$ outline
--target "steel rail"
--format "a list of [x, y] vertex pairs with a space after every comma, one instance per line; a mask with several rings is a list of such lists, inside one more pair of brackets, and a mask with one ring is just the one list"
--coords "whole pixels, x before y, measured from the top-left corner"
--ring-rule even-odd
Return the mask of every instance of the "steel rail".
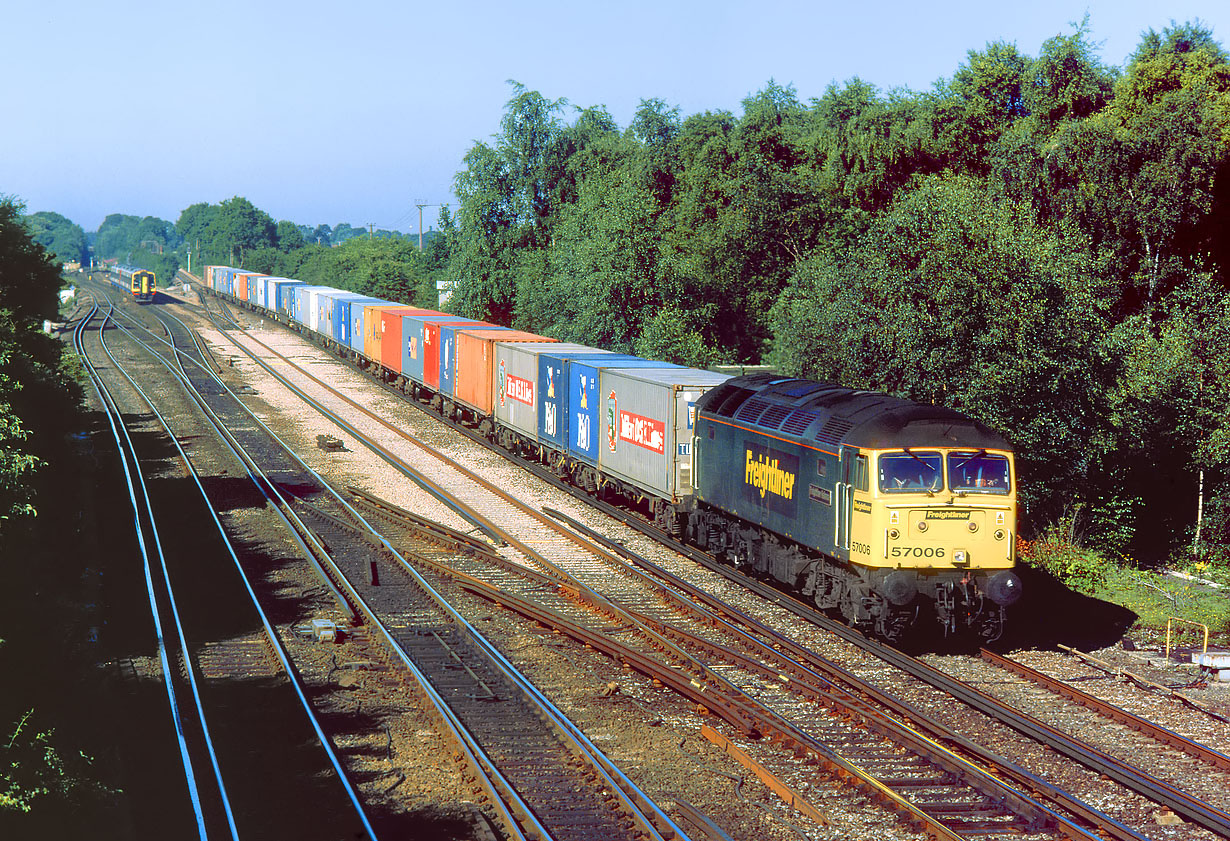
[[1222, 770], [1230, 770], [1230, 757], [1121, 708], [1093, 696], [1063, 681], [1045, 674], [1022, 663], [983, 648], [980, 652], [983, 659], [997, 666], [1091, 710], [1102, 716], [1113, 720], [1160, 742]]
[[[339, 604], [350, 610], [349, 600], [354, 590], [345, 582], [335, 582], [318, 563], [318, 557], [327, 551], [318, 544], [313, 548], [303, 541], [295, 527], [297, 519], [284, 496], [279, 492], [274, 482], [247, 455], [221, 419], [204, 398], [186, 379], [187, 372], [181, 367], [184, 357], [210, 378], [246, 412], [255, 417], [213, 371], [203, 366], [168, 341], [151, 333], [153, 339], [164, 344], [175, 354], [185, 378], [180, 382], [187, 396], [195, 402], [231, 452], [244, 466], [250, 480], [270, 506], [270, 510], [282, 519], [303, 555], [314, 567]], [[300, 522], [304, 533], [310, 535], [310, 531]], [[354, 620], [358, 616], [351, 610], [351, 616]]]
[[1058, 648], [1069, 653], [1079, 659], [1117, 677], [1124, 678], [1141, 688], [1179, 701], [1188, 707], [1225, 723], [1230, 723], [1230, 718], [1206, 706], [1173, 688], [1157, 683], [1142, 676], [1116, 667], [1092, 655], [1062, 644]]
[[[281, 359], [314, 383], [356, 409], [380, 423], [401, 437], [416, 445], [470, 478], [478, 482], [520, 509], [531, 515], [537, 515], [535, 511], [509, 495], [467, 469], [456, 464], [442, 454], [400, 429], [356, 403], [338, 390], [316, 377], [254, 337], [249, 336], [250, 340], [262, 347], [272, 355]], [[387, 462], [404, 473], [413, 469], [406, 466], [400, 468], [398, 460], [382, 448], [372, 443], [365, 442], [365, 437], [342, 419], [334, 412], [323, 407], [317, 407], [321, 411], [379, 455]], [[676, 648], [673, 644], [646, 628], [646, 632], [659, 637], [666, 646], [682, 654], [684, 662], [697, 663], [703, 673], [719, 684], [726, 684], [727, 680], [717, 675], [690, 656]], [[485, 532], [492, 533], [500, 530], [494, 524], [484, 518], [467, 514], [466, 519], [476, 525]], [[915, 812], [917, 807], [894, 792], [888, 790], [887, 802], [900, 801], [899, 808], [907, 814]], [[558, 533], [575, 541], [587, 551], [593, 552], [595, 548], [580, 540], [574, 534], [546, 520]], [[284, 381], [285, 378], [268, 364], [247, 349], [243, 348], [249, 357], [273, 376]], [[522, 544], [510, 535], [500, 534], [501, 538], [530, 557], [540, 557], [532, 550]], [[1044, 811], [1059, 824], [1064, 823], [1064, 819], [1034, 802], [1033, 806]], [[310, 399], [297, 386], [287, 383], [288, 387], [306, 399]], [[870, 786], [881, 786], [873, 777], [862, 775]], [[924, 813], [920, 813], [922, 824], [935, 823]], [[1072, 831], [1078, 834], [1078, 837], [1089, 837], [1073, 825]], [[625, 613], [625, 617], [635, 624], [640, 625], [639, 621]], [[595, 600], [608, 601], [597, 593], [592, 593]], [[540, 559], [553, 570], [558, 570], [555, 566], [544, 559]], [[588, 588], [576, 581], [574, 586], [588, 590]], [[559, 575], [571, 577], [559, 569]], [[965, 762], [953, 755], [955, 762]], [[429, 481], [424, 477], [417, 482]], [[599, 551], [599, 555], [612, 556]], [[734, 687], [728, 687], [732, 692]], [[456, 510], [457, 506], [450, 506]], [[748, 727], [745, 722], [743, 728]], [[1014, 792], [1017, 797], [1021, 796]]]
[[[264, 633], [307, 717], [311, 727], [336, 773], [368, 837], [374, 841], [378, 838], [356, 790], [313, 709], [297, 671], [262, 605], [225, 529], [194, 465], [165, 419], [135, 382], [133, 386], [140, 392], [166, 430], [180, 455], [209, 511], [215, 526], [261, 622]], [[183, 353], [172, 343], [166, 343], [176, 354], [180, 369], [178, 374], [150, 347], [134, 335], [133, 339], [160, 359], [172, 374], [177, 376], [186, 393], [196, 404], [222, 441], [245, 468], [249, 478], [271, 504], [271, 509], [278, 510], [261, 485], [273, 484], [246, 455], [199, 392], [192, 387], [182, 366]], [[300, 549], [310, 557], [312, 552], [299, 540]], [[203, 369], [209, 375], [214, 376], [208, 369]]]
[[[1088, 839], [1088, 834], [1032, 801], [1022, 801], [1019, 794], [900, 722], [878, 715], [827, 679], [710, 613], [709, 622], [739, 636], [775, 665], [769, 666], [628, 609], [611, 617], [625, 622], [628, 614], [663, 634], [720, 654], [724, 662], [737, 664], [777, 681], [788, 680], [793, 690], [825, 702], [845, 716], [851, 714], [868, 722], [868, 729], [903, 745], [960, 778], [980, 781], [974, 788], [995, 799], [1014, 803], [1016, 815], [1030, 815], [1033, 820], [1052, 823], [1064, 830], [1068, 837]], [[850, 771], [856, 769], [860, 782], [865, 774], [854, 765], [831, 766], [825, 748], [783, 719], [737, 692], [737, 698], [724, 700], [700, 684], [675, 672], [666, 664], [646, 656], [603, 633], [594, 631], [498, 586], [477, 579], [446, 564], [416, 553], [416, 560], [437, 572], [454, 578], [465, 589], [567, 635], [622, 662], [694, 701], [702, 711], [712, 712], [753, 737], [761, 732], [821, 761], [835, 773], [853, 780]], [[552, 589], [601, 611], [604, 607], [585, 598], [580, 587], [522, 566], [482, 546], [470, 546], [468, 553], [544, 588]], [[452, 546], [465, 545], [458, 534], [428, 526], [416, 527], [427, 540]], [[409, 512], [400, 512], [366, 493], [358, 494], [364, 503], [387, 511], [390, 519], [398, 516], [417, 521]], [[683, 599], [678, 605], [695, 611], [697, 606]], [[1120, 838], [1139, 841], [1139, 836], [1120, 834]], [[873, 776], [868, 786], [881, 793]]]
[[[440, 695], [389, 635], [388, 631], [330, 558], [327, 549], [318, 542], [311, 530], [293, 511], [274, 483], [259, 467], [196, 392], [190, 390], [221, 434], [223, 441], [244, 466], [251, 480], [279, 515], [307, 558], [317, 565], [318, 574], [329, 584], [338, 602], [351, 611], [358, 624], [369, 624], [385, 637], [386, 643], [403, 662], [476, 774], [508, 830], [524, 841], [536, 837], [549, 840], [552, 836], [538, 824], [530, 809], [502, 776]], [[335, 759], [342, 779], [350, 792], [358, 799], [326, 736], [313, 715], [313, 722], [326, 748]], [[327, 488], [327, 483], [287, 448], [288, 454]], [[521, 830], [519, 821], [509, 809], [508, 803], [518, 812], [522, 820], [530, 824], [531, 836]], [[220, 380], [219, 384], [258, 423], [263, 424]], [[345, 597], [333, 585], [334, 580], [346, 591]], [[265, 488], [272, 489], [278, 500], [271, 498]], [[276, 435], [266, 427], [265, 431], [277, 441]], [[318, 563], [322, 560], [328, 566], [327, 570]], [[314, 549], [308, 547], [305, 538], [314, 545]]]
[[[777, 655], [779, 665], [796, 680], [822, 679], [849, 686], [890, 709], [903, 719], [919, 724], [938, 741], [953, 744], [968, 754], [996, 768], [1020, 785], [1061, 805], [1117, 841], [1147, 841], [1145, 837], [1059, 788], [1002, 757], [956, 733], [925, 712], [868, 683], [709, 593], [690, 584], [662, 567], [563, 514], [549, 509], [543, 510], [633, 563], [668, 582], [699, 604], [705, 605], [747, 643], [768, 656]], [[715, 571], [780, 604], [783, 594], [753, 579], [746, 580], [727, 567], [717, 566]], [[641, 523], [633, 520], [633, 527]]]
[[[182, 763], [199, 837], [204, 840], [208, 838], [200, 792], [189, 751], [166, 645], [160, 608], [158, 607], [149, 549], [147, 545], [142, 524], [143, 514], [152, 523], [152, 514], [139, 505], [135, 488], [134, 473], [140, 478], [139, 460], [125, 426], [117, 403], [85, 349], [83, 335], [87, 324], [100, 309], [96, 303], [90, 314], [83, 318], [74, 332], [74, 347], [86, 369], [105, 412], [120, 455], [128, 490], [129, 501], [133, 511], [133, 524], [142, 557], [148, 598], [155, 629], [158, 654]], [[99, 331], [101, 339], [110, 315], [104, 315]], [[233, 838], [235, 832], [228, 805], [227, 811]], [[148, 495], [143, 493], [144, 501], [148, 505]], [[130, 469], [129, 462], [130, 456], [133, 463]]]
[[[649, 837], [664, 840], [654, 822], [644, 812], [652, 812], [658, 823], [666, 827], [668, 833], [684, 837], [682, 832], [662, 810], [639, 790], [631, 780], [602, 754], [600, 750], [506, 660], [485, 638], [430, 587], [424, 579], [417, 584], [461, 627], [465, 628], [477, 646], [502, 665], [507, 674], [544, 712], [564, 732], [570, 732], [579, 749], [595, 761], [595, 769], [624, 800], [631, 813], [636, 816]], [[329, 494], [371, 532], [413, 577], [420, 577], [413, 569], [382, 536], [378, 534], [346, 500], [287, 447], [287, 454], [305, 470], [315, 476]], [[289, 383], [285, 383], [303, 399], [328, 416], [328, 410]], [[277, 437], [258, 417], [244, 406], [250, 418], [270, 436]], [[522, 801], [516, 809], [531, 818], [532, 812]], [[506, 793], [515, 804], [520, 798], [509, 787]], [[534, 827], [531, 831], [544, 833], [544, 837], [549, 837], [544, 828]], [[377, 624], [388, 640], [393, 642], [382, 625]], [[495, 771], [495, 764], [484, 758], [486, 765]], [[285, 379], [271, 370], [272, 374], [280, 380]], [[404, 658], [400, 648], [394, 648], [399, 654]], [[446, 713], [455, 719], [451, 709]], [[476, 769], [481, 773], [482, 762]], [[376, 617], [368, 609], [369, 616]], [[340, 577], [341, 571], [334, 569]], [[360, 597], [359, 604], [365, 606]]]
[[660, 541], [686, 554], [717, 573], [880, 658], [932, 686], [950, 694], [972, 707], [1068, 757], [1116, 781], [1140, 795], [1170, 808], [1186, 819], [1216, 833], [1230, 837], [1230, 814], [1207, 805], [1145, 771], [1122, 763], [1100, 750], [1070, 738], [1040, 721], [1017, 710], [919, 660], [882, 643], [869, 639], [793, 597], [736, 571], [644, 524], [628, 523], [634, 527], [640, 528]]

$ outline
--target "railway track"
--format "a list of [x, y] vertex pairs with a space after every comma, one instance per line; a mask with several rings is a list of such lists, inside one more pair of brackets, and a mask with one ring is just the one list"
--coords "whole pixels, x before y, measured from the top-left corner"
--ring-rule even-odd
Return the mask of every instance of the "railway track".
[[[900, 811], [910, 823], [946, 838], [980, 836], [988, 832], [1015, 833], [1063, 826], [1067, 837], [1088, 837], [1043, 807], [1018, 794], [889, 717], [870, 715], [852, 698], [836, 701], [832, 689], [826, 687], [803, 699], [810, 708], [821, 695], [832, 706], [825, 717], [811, 720], [810, 733], [787, 718], [802, 716], [797, 686], [788, 688], [795, 696], [772, 701], [784, 714], [736, 689], [731, 681], [669, 639], [674, 630], [665, 617], [650, 618], [661, 609], [645, 602], [645, 580], [636, 580], [631, 589], [612, 596], [613, 568], [626, 575], [626, 570], [606, 552], [585, 548], [600, 560], [578, 571], [576, 536], [561, 532], [542, 516], [515, 503], [508, 495], [488, 485], [480, 502], [459, 500], [460, 489], [458, 475], [472, 483], [477, 477], [454, 466], [452, 470], [432, 470], [433, 495], [451, 497], [450, 508], [461, 513], [479, 529], [511, 545], [545, 571], [545, 576], [530, 583], [541, 591], [549, 580], [566, 588], [574, 600], [583, 592], [584, 608], [638, 630], [647, 647], [640, 653], [590, 633], [583, 641], [608, 652], [707, 707], [751, 737], [767, 733], [815, 761], [827, 763], [830, 773], [848, 777]], [[519, 609], [563, 628], [569, 604], [546, 608], [522, 602]], [[470, 565], [467, 571], [435, 567], [436, 572], [468, 575], [476, 583], [481, 573], [490, 580], [493, 555], [481, 569]], [[493, 600], [511, 601], [508, 583], [489, 582]], [[840, 719], [857, 711], [864, 727], [848, 728]], [[421, 463], [410, 469], [421, 484], [429, 468]], [[363, 439], [356, 429], [330, 411], [353, 438]], [[516, 536], [510, 533], [511, 521], [529, 519]], [[397, 457], [377, 444], [369, 444], [391, 463]], [[689, 602], [676, 598], [668, 608], [680, 612]], [[569, 628], [581, 637], [581, 621], [574, 616]], [[780, 664], [761, 665], [758, 680]], [[647, 589], [652, 601], [659, 598], [660, 584]], [[277, 363], [281, 371], [294, 366], [284, 357]], [[341, 397], [338, 392], [317, 379], [315, 385]], [[606, 595], [598, 596], [592, 585], [601, 582]], [[830, 749], [829, 744], [844, 744], [845, 752]], [[694, 647], [701, 638], [694, 634], [687, 638]], [[770, 679], [761, 694], [776, 686]], [[506, 566], [506, 571], [525, 576]]]
[[[1028, 772], [1018, 768], [1015, 771], [1018, 784], [1024, 789], [1038, 792], [1047, 796], [1058, 796], [1059, 808], [1070, 809], [1077, 820], [1091, 827], [1096, 827], [1098, 832], [1107, 837], [1132, 838], [1143, 837], [1133, 829], [1116, 822], [1090, 809], [1069, 796], [1065, 798], [1065, 794], [1052, 786], [1049, 786]], [[699, 636], [672, 626], [670, 622], [660, 622], [658, 628], [655, 632], [661, 638], [665, 639], [673, 637], [669, 642], [676, 654], [689, 646], [695, 649], [703, 649], [706, 645], [711, 646], [705, 656], [714, 657], [713, 641], [706, 642]], [[470, 517], [470, 521], [475, 524], [478, 529], [492, 535], [499, 535], [499, 530], [494, 527], [493, 523], [498, 520], [508, 520], [509, 516], [496, 509], [490, 509], [475, 515], [464, 515]], [[972, 815], [975, 820], [980, 820], [984, 822], [981, 826], [970, 825], [971, 834], [979, 834], [998, 829], [1003, 830], [1008, 826], [1011, 819], [1001, 822], [999, 828], [987, 825], [988, 818], [987, 811], [976, 806], [965, 810], [967, 816]], [[548, 554], [553, 551], [564, 551], [555, 545], [556, 538], [547, 536], [547, 529], [540, 525], [534, 527], [532, 538], [521, 541], [527, 545], [536, 541], [542, 545]], [[927, 724], [923, 729], [934, 727], [933, 735], [936, 740], [959, 745], [962, 741], [969, 742], [948, 730], [941, 729], [941, 724]], [[1193, 808], [1184, 815], [1195, 815], [1197, 822], [1207, 820], [1211, 822], [1210, 831], [1219, 832], [1220, 825], [1216, 809], [1210, 810], [1207, 815], [1202, 815], [1198, 808]], [[1144, 779], [1138, 783], [1143, 787], [1142, 794], [1154, 797], [1156, 802], [1166, 803], [1165, 797], [1169, 796], [1160, 788], [1151, 788], [1151, 781]], [[911, 709], [908, 705], [902, 705], [898, 702], [899, 715], [904, 719], [914, 722], [928, 719], [915, 708]], [[645, 605], [638, 605], [630, 609], [629, 617], [642, 625], [649, 625], [652, 618], [649, 611], [642, 611], [637, 609]], [[564, 610], [552, 611], [559, 616], [552, 618], [550, 613], [540, 612], [536, 621], [542, 621], [543, 617], [555, 622], [559, 622], [561, 627], [566, 621], [570, 621], [578, 617], [567, 617]], [[329, 410], [331, 416], [345, 424], [340, 415], [339, 405], [343, 402], [340, 395], [334, 392], [331, 398], [333, 408]], [[1014, 832], [1025, 828], [1037, 830], [1041, 825], [1036, 817], [1021, 822], [1013, 827]], [[445, 576], [453, 576], [456, 581], [458, 576], [469, 574], [462, 569], [454, 568], [450, 571], [437, 568], [436, 573]], [[425, 486], [433, 484], [424, 478], [426, 472], [434, 472], [429, 464], [425, 470], [421, 469], [416, 471], [419, 477], [414, 480]], [[611, 579], [609, 566], [604, 572], [600, 565], [590, 574], [597, 579]], [[732, 714], [730, 721], [734, 727], [744, 727], [744, 732], [749, 733], [747, 720], [740, 721], [738, 715]], [[885, 693], [876, 690], [874, 686], [868, 686], [856, 690], [860, 693], [865, 693], [863, 697], [872, 696]], [[505, 601], [509, 601], [511, 594], [490, 582], [483, 582], [489, 586], [495, 586], [495, 592], [501, 594]], [[536, 610], [540, 611], [547, 606], [540, 604], [531, 604], [527, 601], [520, 606], [526, 610]], [[945, 820], [949, 823], [955, 823], [952, 815], [937, 816], [937, 822], [941, 827], [945, 827]], [[817, 673], [824, 675], [825, 671], [815, 664], [808, 664], [809, 669], [814, 668]], [[861, 752], [865, 758], [870, 756], [870, 752], [859, 748], [852, 752], [857, 755]], [[911, 781], [916, 781], [920, 778], [916, 775], [913, 780], [901, 778], [905, 784], [902, 788], [908, 788]], [[970, 756], [979, 756], [976, 745], [970, 744], [966, 748], [973, 748]], [[1010, 762], [1000, 767], [1006, 774], [1012, 770]], [[924, 822], [918, 825], [928, 826], [931, 832], [951, 831], [946, 829], [934, 829]], [[450, 491], [438, 489], [438, 498], [449, 495]], [[1069, 837], [1088, 837], [1080, 835], [1080, 829], [1066, 831], [1078, 833]], [[819, 621], [817, 617], [804, 613], [808, 617], [808, 621], [814, 622]], [[313, 387], [327, 389], [325, 385], [318, 380]], [[979, 761], [986, 761], [988, 752], [983, 751]], [[727, 657], [734, 651], [733, 647], [726, 646]], [[749, 586], [749, 582], [745, 579], [740, 581], [740, 586]], [[844, 626], [839, 626], [831, 629], [838, 634]], [[836, 742], [842, 741], [830, 732], [829, 736]], [[592, 603], [585, 609], [591, 613], [595, 608]], [[714, 608], [715, 612], [729, 614], [729, 611], [724, 611], [719, 608]], [[713, 685], [717, 685], [722, 682], [714, 675]], [[556, 587], [560, 586], [558, 579], [551, 579]], [[546, 586], [541, 580], [537, 585], [540, 589]], [[1104, 766], [1099, 773], [1107, 773], [1106, 769], [1111, 766]], [[1188, 810], [1188, 806], [1180, 802], [1180, 808]], [[1071, 747], [1070, 750], [1081, 753], [1078, 747]], [[704, 664], [700, 663], [699, 668], [703, 676]], [[458, 512], [462, 511], [459, 507], [453, 506], [452, 510]], [[955, 697], [963, 697], [962, 691], [958, 691]], [[729, 572], [728, 568], [719, 567], [724, 573]], [[286, 360], [276, 363], [281, 368]], [[759, 728], [758, 732], [766, 731], [770, 728]], [[832, 676], [825, 675], [828, 680], [835, 680]], [[858, 642], [852, 637], [847, 638], [852, 642]], [[776, 598], [782, 595], [772, 591]], [[353, 430], [350, 434], [360, 437]], [[481, 585], [475, 584], [473, 588], [478, 589]], [[624, 601], [625, 596], [615, 601]], [[608, 641], [601, 645], [611, 645]], [[808, 700], [810, 704], [814, 705], [814, 701]], [[897, 668], [906, 668], [899, 664]], [[581, 622], [574, 622], [579, 627]], [[948, 796], [947, 800], [954, 800]], [[970, 799], [970, 803], [977, 802]], [[478, 576], [469, 576], [476, 579]], [[722, 644], [718, 643], [719, 649]], [[613, 601], [608, 598], [608, 602]], [[592, 639], [597, 640], [597, 636]], [[832, 690], [827, 690], [832, 694]]]
[[[307, 708], [302, 698], [287, 697], [293, 673], [269, 626], [241, 638], [219, 632], [218, 618], [201, 599], [200, 583], [183, 563], [183, 513], [170, 510], [149, 488], [166, 453], [135, 428], [138, 418], [154, 420], [168, 436], [172, 430], [147, 394], [149, 369], [134, 373], [132, 333], [116, 326], [119, 320], [105, 293], [96, 293], [96, 303], [77, 323], [72, 342], [90, 377], [121, 456], [140, 551], [160, 673], [184, 779], [186, 816], [160, 828], [178, 835], [237, 838], [243, 832], [289, 837], [312, 825], [357, 837], [376, 837], [358, 801], [344, 797], [322, 777], [335, 769], [312, 750], [296, 747], [307, 737], [300, 716]], [[287, 790], [281, 770], [310, 768], [317, 781], [310, 784], [314, 807], [296, 812], [288, 806], [304, 787]], [[223, 568], [212, 574], [205, 593], [241, 604], [244, 596]], [[191, 539], [227, 545], [225, 534], [217, 523], [191, 529]], [[141, 676], [129, 656], [130, 690], [140, 692]], [[262, 748], [275, 763], [252, 762], [249, 751]], [[227, 619], [246, 614], [232, 606]], [[180, 448], [179, 461], [190, 468], [189, 460]], [[126, 398], [116, 398], [120, 388], [130, 392]], [[126, 343], [128, 354], [113, 346]], [[97, 323], [97, 342], [90, 338]], [[201, 495], [195, 500], [204, 514]]]
[[[350, 622], [385, 642], [387, 663], [428, 697], [443, 724], [466, 754], [510, 837], [598, 839], [683, 837], [677, 827], [490, 645], [386, 546], [324, 482], [284, 447], [270, 431], [199, 367], [185, 373], [222, 427], [228, 428], [231, 445], [242, 455], [266, 498], [281, 508], [349, 614]], [[190, 333], [183, 325], [167, 324], [178, 356], [190, 343]], [[336, 527], [341, 521], [350, 526], [343, 532]]]

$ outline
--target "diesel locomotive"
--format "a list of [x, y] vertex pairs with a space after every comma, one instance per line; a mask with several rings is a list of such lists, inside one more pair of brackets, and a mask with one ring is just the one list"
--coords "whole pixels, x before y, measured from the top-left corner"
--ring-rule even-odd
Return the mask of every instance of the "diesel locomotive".
[[737, 378], [593, 348], [326, 287], [213, 265], [203, 273], [207, 289], [296, 329], [449, 419], [468, 423], [501, 448], [538, 461], [592, 495], [621, 502], [643, 513], [663, 529], [760, 576], [770, 577], [810, 598], [822, 609], [837, 609], [852, 626], [891, 641], [902, 641], [918, 623], [938, 622], [944, 633], [996, 640], [1022, 587], [1015, 573], [1016, 485], [1012, 449], [1000, 435], [958, 412], [881, 394], [765, 374]]
[[1019, 598], [1022, 584], [1014, 572], [1016, 495], [1013, 455], [1008, 442], [992, 430], [954, 410], [816, 382], [759, 374], [729, 380], [698, 398], [693, 442], [696, 500], [687, 522], [687, 538], [698, 546], [806, 594], [822, 609], [838, 609], [850, 625], [890, 641], [901, 641], [925, 611], [932, 613], [948, 635], [972, 631], [988, 642], [1001, 636], [1005, 609]]

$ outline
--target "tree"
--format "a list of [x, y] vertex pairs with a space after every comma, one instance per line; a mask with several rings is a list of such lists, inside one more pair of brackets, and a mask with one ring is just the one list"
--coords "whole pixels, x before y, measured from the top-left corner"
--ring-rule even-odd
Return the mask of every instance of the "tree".
[[544, 264], [540, 258], [522, 258], [521, 252], [547, 247], [559, 210], [555, 199], [562, 193], [560, 182], [568, 179], [563, 159], [571, 145], [565, 138], [557, 115], [566, 105], [565, 100], [550, 100], [516, 82], [510, 82], [515, 94], [507, 104], [494, 145], [479, 142], [466, 154], [463, 170], [456, 175], [455, 188], [461, 203], [457, 216], [458, 230], [452, 254], [455, 283], [454, 300], [461, 312], [503, 324], [511, 324], [517, 309], [518, 265], [525, 271]]
[[35, 513], [30, 479], [45, 455], [58, 445], [74, 392], [64, 386], [61, 376], [61, 344], [41, 333], [41, 322], [56, 317], [60, 273], [56, 264], [21, 220], [22, 206], [10, 197], [0, 199], [0, 525], [16, 516]]
[[282, 220], [277, 223], [276, 237], [279, 249], [285, 253], [303, 247], [305, 243], [303, 234], [299, 226], [287, 220]]
[[95, 251], [97, 256], [104, 259], [116, 259], [123, 263], [135, 264], [139, 262], [136, 253], [143, 250], [155, 254], [161, 254], [178, 246], [183, 240], [174, 225], [156, 217], [141, 217], [119, 214], [111, 214], [105, 218], [95, 239]]
[[1023, 104], [1045, 133], [1053, 131], [1066, 121], [1081, 120], [1100, 110], [1111, 98], [1116, 73], [1102, 65], [1089, 41], [1089, 24], [1087, 16], [1068, 36], [1057, 35], [1043, 43], [1039, 57], [1030, 65], [1023, 90]]
[[183, 210], [175, 225], [176, 232], [192, 249], [194, 254], [201, 255], [209, 254], [216, 260], [213, 238], [210, 227], [218, 213], [219, 207], [205, 203], [196, 203]]
[[967, 59], [935, 100], [933, 117], [938, 153], [949, 166], [969, 174], [986, 175], [990, 166], [990, 158], [998, 142], [1014, 123], [1029, 114], [1025, 103], [1024, 88], [1031, 60], [1017, 50], [1016, 46], [1001, 41], [988, 44], [983, 52], [969, 51]]
[[85, 234], [82, 228], [60, 214], [49, 212], [39, 212], [24, 218], [36, 242], [42, 245], [61, 263], [76, 262], [80, 264], [88, 264], [88, 249]]
[[[1131, 535], [1135, 545], [1122, 547], [1140, 551], [1147, 557], [1166, 556], [1184, 536], [1191, 539], [1206, 496], [1214, 513], [1212, 534], [1218, 535], [1217, 511], [1221, 513], [1224, 528], [1227, 502], [1226, 482], [1230, 475], [1230, 304], [1219, 284], [1208, 274], [1193, 275], [1169, 297], [1163, 314], [1150, 318], [1141, 316], [1123, 321], [1108, 338], [1123, 359], [1122, 370], [1108, 401], [1118, 443], [1110, 470], [1118, 477], [1124, 498], [1140, 500]], [[1221, 550], [1230, 550], [1230, 541]]]
[[221, 203], [217, 215], [211, 222], [208, 230], [216, 250], [220, 245], [236, 256], [237, 265], [243, 266], [244, 252], [262, 248], [276, 248], [276, 228], [272, 218], [243, 197], [236, 196]]
[[1100, 406], [1106, 395], [1098, 383], [1114, 381], [1089, 337], [1102, 334], [1104, 316], [1087, 290], [1092, 267], [1085, 255], [1052, 230], [1034, 224], [1026, 207], [1000, 201], [985, 184], [969, 177], [931, 176], [898, 200], [850, 249], [819, 249], [799, 265], [775, 310], [778, 363], [785, 372], [952, 406], [1008, 434], [1019, 454], [1026, 507], [1035, 524], [1045, 524], [1061, 510], [1064, 500], [1090, 497], [1096, 477], [1092, 473], [1109, 440]]
[[332, 230], [330, 226], [326, 224], [320, 224], [315, 228], [311, 240], [317, 244], [327, 246], [332, 243]]

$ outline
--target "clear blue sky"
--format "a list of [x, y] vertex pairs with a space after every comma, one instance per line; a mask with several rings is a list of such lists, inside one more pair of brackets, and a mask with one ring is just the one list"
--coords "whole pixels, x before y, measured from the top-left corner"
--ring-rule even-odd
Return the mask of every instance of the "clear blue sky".
[[[1228, 4], [1209, 0], [977, 3], [626, 0], [620, 3], [538, 2], [415, 3], [411, 0], [370, 0], [364, 3], [274, 0], [35, 0], [7, 3], [0, 25], [0, 47], [7, 78], [0, 90], [0, 194], [21, 198], [29, 212], [56, 210], [91, 231], [111, 212], [175, 219], [190, 204], [244, 196], [276, 219], [417, 231], [417, 203], [455, 203], [451, 185], [467, 149], [497, 132], [512, 80], [576, 106], [604, 105], [624, 128], [642, 99], [659, 98], [689, 114], [725, 108], [739, 114], [741, 101], [771, 80], [793, 86], [802, 102], [822, 95], [828, 83], [858, 76], [884, 90], [900, 86], [920, 91], [957, 70], [969, 51], [1001, 39], [1034, 56], [1048, 37], [1067, 32], [1087, 12], [1102, 61], [1121, 67], [1147, 29], [1199, 18], [1225, 46]], [[439, 211], [427, 208], [425, 228]]]

